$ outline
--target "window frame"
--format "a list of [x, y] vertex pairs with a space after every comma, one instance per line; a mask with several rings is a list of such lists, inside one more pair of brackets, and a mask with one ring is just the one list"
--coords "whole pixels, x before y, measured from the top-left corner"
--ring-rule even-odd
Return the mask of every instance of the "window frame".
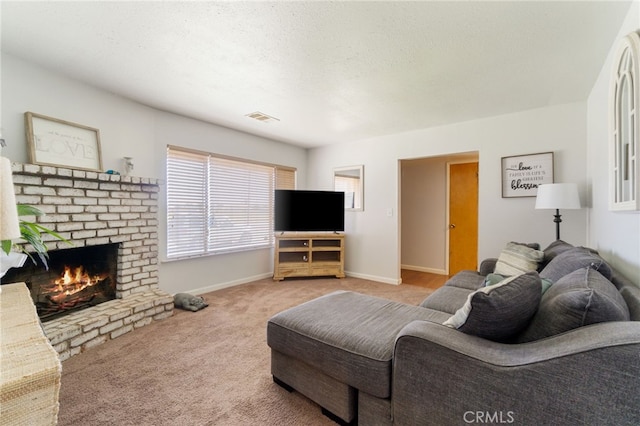
[[640, 89], [640, 35], [636, 32], [632, 32], [620, 40], [613, 64], [613, 70], [610, 84], [609, 125], [609, 182], [610, 188], [609, 203], [611, 211], [640, 211]]
[[[166, 171], [166, 237], [165, 260], [170, 261], [269, 248], [274, 245], [273, 222], [273, 193], [278, 186], [295, 187], [296, 168], [185, 148], [167, 144]], [[227, 222], [214, 220], [214, 208], [220, 217], [225, 218]], [[237, 188], [243, 189], [234, 193]]]

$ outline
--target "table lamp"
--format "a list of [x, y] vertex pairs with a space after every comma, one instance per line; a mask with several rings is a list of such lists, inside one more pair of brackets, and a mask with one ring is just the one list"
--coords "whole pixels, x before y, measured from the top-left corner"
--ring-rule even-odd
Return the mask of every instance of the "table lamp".
[[553, 183], [551, 184], [543, 184], [538, 187], [535, 209], [555, 209], [554, 221], [556, 224], [556, 239], [560, 240], [560, 222], [562, 221], [559, 209], [581, 209], [577, 185], [574, 183]]
[[[0, 241], [13, 240], [17, 239], [21, 237], [16, 201], [12, 177], [11, 161], [4, 157], [0, 157]], [[7, 270], [12, 267], [19, 267], [23, 265], [26, 258], [25, 254], [13, 252], [6, 253], [1, 250], [0, 257], [0, 277], [4, 276]]]

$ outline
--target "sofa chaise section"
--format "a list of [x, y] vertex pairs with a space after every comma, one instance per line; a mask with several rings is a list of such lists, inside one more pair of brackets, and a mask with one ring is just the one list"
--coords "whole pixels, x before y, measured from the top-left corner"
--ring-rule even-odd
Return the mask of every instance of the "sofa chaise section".
[[[278, 384], [284, 384], [308, 396], [330, 413], [349, 423], [357, 417], [356, 389], [381, 399], [389, 399], [391, 390], [391, 364], [395, 340], [401, 330], [412, 321], [417, 320], [443, 322], [450, 316], [446, 313], [347, 291], [338, 291], [284, 311], [270, 319], [267, 326], [267, 341], [272, 350], [272, 375]], [[316, 388], [317, 382], [322, 383], [320, 389]]]

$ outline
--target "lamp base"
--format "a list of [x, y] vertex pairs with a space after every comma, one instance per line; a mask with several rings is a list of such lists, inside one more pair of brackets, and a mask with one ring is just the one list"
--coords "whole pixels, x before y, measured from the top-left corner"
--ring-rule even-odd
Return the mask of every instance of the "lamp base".
[[561, 216], [559, 212], [559, 209], [556, 209], [556, 213], [554, 216], [554, 221], [556, 224], [556, 240], [560, 240], [560, 224], [562, 221]]

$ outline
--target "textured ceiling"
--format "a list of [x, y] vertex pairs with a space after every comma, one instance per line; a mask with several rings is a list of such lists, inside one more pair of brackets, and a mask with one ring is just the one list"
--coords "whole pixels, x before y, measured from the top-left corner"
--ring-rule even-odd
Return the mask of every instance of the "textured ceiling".
[[[305, 147], [357, 140], [551, 105], [586, 100], [629, 7], [630, 1], [541, 1], [287, 2], [157, 2], [15, 2], [1, 1], [2, 51], [150, 106]], [[245, 117], [256, 110], [279, 119], [266, 123]]]

